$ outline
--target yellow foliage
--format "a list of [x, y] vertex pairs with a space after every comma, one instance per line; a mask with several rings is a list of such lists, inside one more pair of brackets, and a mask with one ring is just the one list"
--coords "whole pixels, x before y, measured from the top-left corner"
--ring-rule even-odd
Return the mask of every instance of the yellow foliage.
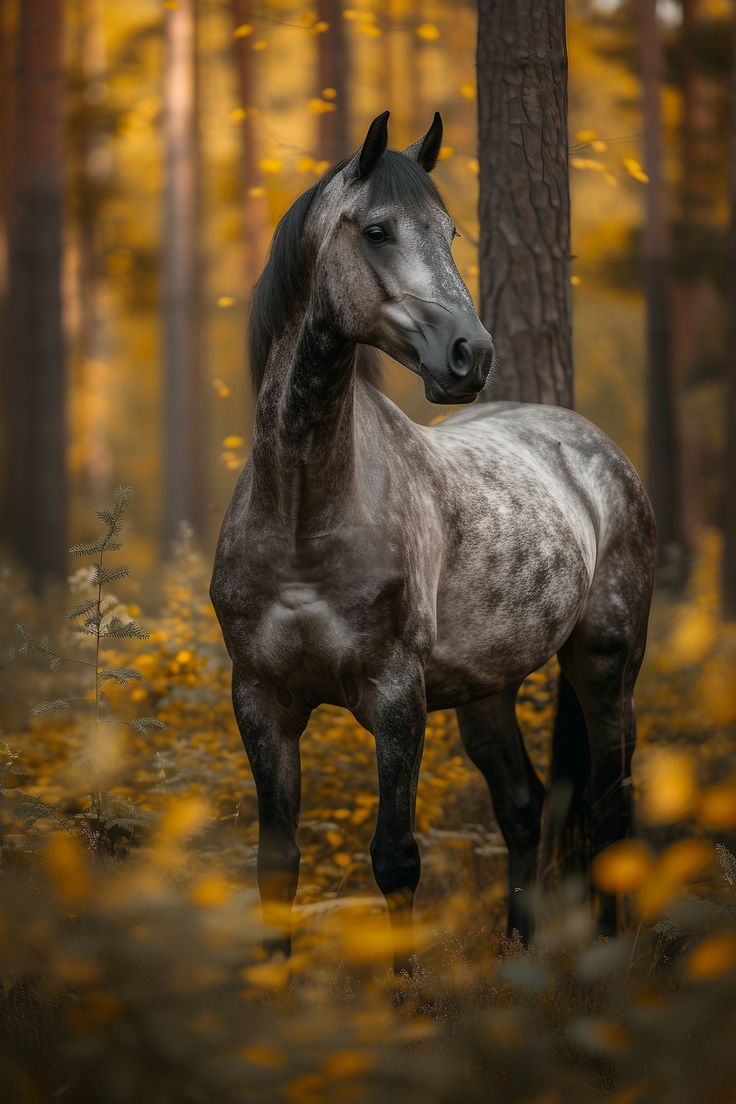
[[697, 795], [692, 759], [686, 752], [670, 749], [657, 749], [651, 752], [646, 762], [644, 773], [644, 788], [640, 802], [643, 815], [651, 824], [661, 824], [670, 823], [684, 818], [691, 812]]
[[701, 605], [689, 605], [681, 610], [669, 640], [669, 657], [672, 664], [695, 664], [704, 659], [711, 647], [716, 635], [716, 623], [712, 611]]
[[640, 888], [652, 871], [652, 856], [649, 846], [642, 840], [624, 840], [609, 847], [594, 859], [592, 870], [593, 879], [602, 890], [615, 894], [631, 892]]
[[278, 1068], [284, 1065], [286, 1061], [285, 1054], [280, 1048], [269, 1042], [264, 1042], [245, 1046], [240, 1052], [241, 1056], [248, 1062], [253, 1065], [261, 1066], [265, 1068]]
[[322, 89], [321, 92], [322, 97], [327, 100], [332, 100], [337, 98], [337, 90], [333, 87], [330, 86]]
[[202, 878], [191, 887], [189, 895], [193, 903], [205, 907], [216, 907], [222, 904], [231, 896], [232, 888], [228, 882], [218, 875], [212, 874]]
[[707, 938], [697, 945], [688, 957], [686, 967], [686, 975], [694, 980], [701, 981], [711, 980], [727, 973], [736, 968], [736, 933], [724, 933]]
[[235, 300], [232, 296], [224, 295], [217, 299], [216, 303], [219, 308], [224, 309], [231, 307], [235, 304]]
[[237, 26], [233, 32], [234, 37], [239, 38], [244, 38], [248, 36], [252, 33], [254, 28], [251, 24], [244, 23]]
[[658, 858], [649, 877], [638, 889], [638, 906], [643, 915], [650, 917], [661, 914], [671, 902], [685, 890], [695, 876], [712, 862], [712, 847], [700, 840], [692, 839], [683, 839], [669, 846]]
[[168, 807], [159, 830], [160, 837], [172, 843], [183, 840], [197, 832], [207, 821], [210, 817], [210, 810], [206, 802], [197, 797], [179, 797], [172, 801]]
[[234, 449], [242, 447], [244, 443], [243, 437], [238, 435], [229, 435], [223, 439], [223, 447], [229, 449]]
[[623, 159], [623, 164], [629, 174], [636, 180], [642, 183], [648, 183], [649, 178], [645, 171], [642, 168], [638, 160], [628, 157]]
[[258, 161], [259, 168], [265, 173], [272, 174], [280, 172], [283, 168], [283, 160], [273, 157], [264, 157]]
[[605, 167], [602, 163], [590, 158], [570, 157], [570, 166], [576, 169], [591, 171], [602, 173], [605, 171]]
[[315, 114], [324, 114], [336, 110], [336, 105], [323, 99], [314, 98], [308, 101], [308, 109]]
[[439, 161], [446, 160], [452, 158], [455, 154], [455, 150], [452, 146], [442, 145], [439, 151], [438, 158]]
[[92, 890], [92, 884], [84, 852], [80, 846], [72, 836], [64, 832], [56, 832], [49, 837], [45, 850], [45, 861], [50, 871], [56, 892], [61, 899], [73, 905], [86, 899]]
[[705, 827], [712, 830], [724, 830], [736, 826], [736, 777], [732, 777], [729, 781], [706, 789], [701, 798], [697, 811], [697, 820]]
[[579, 143], [586, 144], [591, 142], [596, 139], [596, 131], [591, 129], [581, 129], [576, 133], [576, 138]]
[[477, 93], [477, 90], [475, 82], [469, 81], [464, 81], [459, 87], [460, 94], [467, 99], [474, 99]]
[[415, 32], [418, 37], [426, 41], [437, 41], [440, 37], [440, 32], [437, 26], [431, 23], [423, 23], [416, 27]]

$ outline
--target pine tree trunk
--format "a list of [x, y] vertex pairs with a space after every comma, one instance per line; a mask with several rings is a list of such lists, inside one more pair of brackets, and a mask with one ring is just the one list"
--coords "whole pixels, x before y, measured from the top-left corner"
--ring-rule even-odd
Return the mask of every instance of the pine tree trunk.
[[729, 193], [730, 215], [729, 250], [729, 333], [725, 352], [727, 425], [723, 471], [723, 508], [724, 542], [722, 577], [722, 603], [724, 616], [736, 620], [736, 493], [734, 489], [734, 459], [736, 455], [736, 351], [736, 35], [734, 35], [730, 98], [729, 141]]
[[[251, 47], [251, 36], [234, 38], [237, 84], [240, 106], [246, 113], [241, 125], [241, 184], [243, 191], [243, 204], [246, 280], [249, 289], [261, 273], [267, 253], [269, 236], [266, 197], [259, 192], [260, 180], [258, 170], [259, 144], [253, 112], [254, 63], [255, 55]], [[234, 27], [251, 26], [253, 0], [233, 0]]]
[[61, 309], [64, 124], [63, 118], [64, 84], [62, 65], [63, 13], [61, 0], [38, 0], [21, 4], [18, 34], [16, 92], [12, 122], [13, 178], [10, 182], [8, 241], [5, 388], [5, 466], [8, 538], [11, 550], [28, 569], [37, 588], [46, 579], [64, 577], [67, 561], [66, 516], [66, 413], [65, 364]]
[[677, 588], [684, 582], [684, 545], [681, 514], [680, 450], [673, 379], [669, 291], [670, 253], [663, 171], [663, 155], [661, 93], [661, 46], [656, 14], [656, 0], [637, 0], [636, 7], [642, 88], [645, 167], [650, 180], [644, 190], [645, 202], [643, 249], [647, 366], [646, 403], [646, 468], [647, 484], [658, 525], [658, 554], [664, 581]]
[[478, 0], [478, 101], [480, 188], [480, 315], [493, 336], [498, 357], [497, 374], [483, 397], [573, 405], [570, 264], [570, 222], [567, 111], [567, 50], [564, 0]]
[[195, 0], [182, 0], [176, 8], [166, 10], [163, 133], [165, 152], [163, 231], [165, 410], [164, 502], [164, 546], [167, 555], [182, 521], [188, 521], [202, 537], [205, 524], [206, 455], [204, 445], [201, 313], [201, 263], [199, 233], [200, 211], [200, 180], [197, 111], [197, 65]]
[[318, 36], [318, 96], [326, 88], [334, 89], [337, 94], [333, 101], [336, 109], [319, 115], [319, 157], [335, 164], [350, 153], [348, 136], [349, 108], [347, 98], [346, 68], [348, 64], [346, 35], [342, 0], [322, 0], [319, 16], [329, 24], [327, 32]]

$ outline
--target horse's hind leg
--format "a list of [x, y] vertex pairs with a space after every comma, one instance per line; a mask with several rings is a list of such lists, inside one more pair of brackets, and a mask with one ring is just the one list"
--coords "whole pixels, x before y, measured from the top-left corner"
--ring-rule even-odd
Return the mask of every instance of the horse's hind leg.
[[[633, 690], [644, 653], [649, 594], [643, 575], [638, 590], [634, 586], [624, 597], [619, 588], [620, 572], [607, 571], [604, 565], [591, 590], [584, 613], [559, 655], [562, 670], [577, 694], [587, 724], [590, 758], [590, 773], [584, 799], [588, 811], [591, 848], [594, 855], [613, 843], [631, 835], [633, 830], [633, 804], [631, 766], [636, 737]], [[605, 894], [601, 899], [600, 929], [603, 934], [616, 933], [616, 899]]]
[[257, 789], [259, 824], [259, 842], [257, 872], [264, 922], [278, 934], [268, 939], [266, 944], [268, 951], [280, 951], [289, 956], [291, 949], [291, 910], [297, 887], [300, 853], [296, 840], [301, 788], [299, 741], [307, 718], [293, 717], [234, 672], [232, 689], [235, 715], [249, 760]]
[[518, 931], [523, 942], [528, 944], [533, 934], [532, 891], [536, 877], [538, 850], [545, 790], [529, 759], [516, 718], [515, 704], [518, 687], [514, 686], [496, 695], [458, 708], [457, 713], [462, 740], [470, 758], [484, 776], [489, 788], [496, 818], [508, 849], [509, 883], [508, 934]]

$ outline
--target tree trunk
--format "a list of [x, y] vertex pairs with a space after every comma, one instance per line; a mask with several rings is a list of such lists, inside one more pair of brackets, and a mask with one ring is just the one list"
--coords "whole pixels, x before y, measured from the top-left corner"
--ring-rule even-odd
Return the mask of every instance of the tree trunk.
[[326, 88], [333, 89], [337, 93], [333, 101], [336, 109], [319, 115], [319, 157], [335, 164], [350, 153], [348, 131], [349, 115], [346, 74], [348, 59], [342, 0], [322, 0], [319, 16], [329, 24], [328, 32], [318, 36], [318, 95]]
[[726, 376], [726, 406], [727, 422], [724, 463], [722, 472], [723, 484], [723, 505], [724, 545], [722, 575], [722, 603], [724, 616], [736, 620], [736, 495], [733, 482], [734, 462], [736, 455], [736, 351], [736, 34], [733, 45], [730, 103], [729, 136], [729, 193], [730, 215], [729, 250], [729, 331], [725, 354]]
[[480, 185], [480, 315], [495, 340], [498, 362], [495, 376], [484, 397], [573, 405], [570, 266], [570, 221], [567, 119], [567, 50], [564, 0], [478, 0], [478, 106]]
[[181, 522], [187, 520], [201, 537], [205, 526], [206, 457], [204, 439], [201, 327], [201, 264], [199, 234], [200, 208], [200, 181], [197, 112], [197, 64], [195, 0], [181, 0], [178, 6], [165, 12], [165, 55], [163, 132], [165, 152], [163, 231], [165, 410], [164, 512], [165, 554], [169, 553]]
[[[261, 273], [267, 252], [269, 237], [268, 213], [265, 195], [260, 194], [260, 180], [258, 172], [258, 137], [253, 116], [254, 58], [250, 36], [234, 38], [235, 46], [236, 72], [240, 106], [246, 113], [241, 125], [242, 142], [241, 147], [241, 182], [244, 196], [243, 201], [244, 233], [246, 260], [246, 281], [249, 289]], [[253, 0], [233, 0], [234, 28], [251, 24]]]
[[18, 33], [16, 95], [12, 121], [13, 179], [10, 184], [8, 240], [5, 389], [5, 473], [8, 505], [7, 530], [11, 550], [30, 571], [36, 588], [46, 579], [64, 577], [67, 561], [66, 518], [66, 455], [65, 364], [61, 314], [61, 293], [64, 126], [63, 120], [64, 82], [62, 66], [63, 17], [61, 0], [38, 0], [21, 4]]
[[642, 89], [645, 167], [650, 180], [645, 189], [645, 213], [643, 237], [644, 289], [646, 309], [647, 374], [646, 381], [646, 430], [647, 484], [658, 525], [658, 555], [665, 581], [675, 587], [681, 586], [684, 579], [684, 543], [682, 529], [680, 493], [680, 454], [672, 366], [669, 290], [670, 254], [663, 172], [663, 154], [661, 94], [661, 46], [656, 14], [656, 0], [637, 0], [636, 7]]

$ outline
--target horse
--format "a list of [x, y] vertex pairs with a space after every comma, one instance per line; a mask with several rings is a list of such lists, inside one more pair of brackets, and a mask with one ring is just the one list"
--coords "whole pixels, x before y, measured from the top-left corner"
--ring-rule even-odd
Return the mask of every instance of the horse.
[[[650, 503], [633, 467], [612, 441], [586, 419], [566, 408], [509, 402], [480, 402], [430, 427], [414, 424], [379, 388], [378, 349], [419, 376], [431, 403], [468, 405], [487, 384], [495, 360], [492, 338], [482, 325], [451, 254], [456, 227], [431, 176], [443, 139], [439, 113], [423, 136], [402, 152], [388, 149], [387, 111], [373, 120], [359, 151], [333, 168], [296, 200], [278, 224], [264, 271], [253, 289], [249, 334], [250, 371], [257, 398], [252, 453], [238, 479], [214, 556], [211, 597], [233, 665], [232, 703], [257, 788], [259, 831], [257, 878], [270, 951], [289, 955], [300, 855], [296, 839], [300, 802], [300, 739], [313, 709], [323, 702], [346, 708], [375, 739], [380, 804], [370, 851], [375, 881], [385, 897], [395, 934], [409, 924], [421, 866], [413, 825], [427, 711], [455, 708], [464, 749], [485, 778], [508, 853], [508, 929], [529, 943], [535, 930], [531, 898], [538, 867], [546, 790], [527, 754], [514, 710], [523, 679], [557, 654], [562, 674], [552, 742], [551, 792], [566, 795], [557, 831], [594, 854], [632, 832], [631, 758], [636, 741], [632, 693], [644, 652], [655, 559], [655, 529]], [[394, 970], [412, 970], [412, 948], [395, 940]], [[599, 901], [601, 928], [615, 930], [616, 899]]]

